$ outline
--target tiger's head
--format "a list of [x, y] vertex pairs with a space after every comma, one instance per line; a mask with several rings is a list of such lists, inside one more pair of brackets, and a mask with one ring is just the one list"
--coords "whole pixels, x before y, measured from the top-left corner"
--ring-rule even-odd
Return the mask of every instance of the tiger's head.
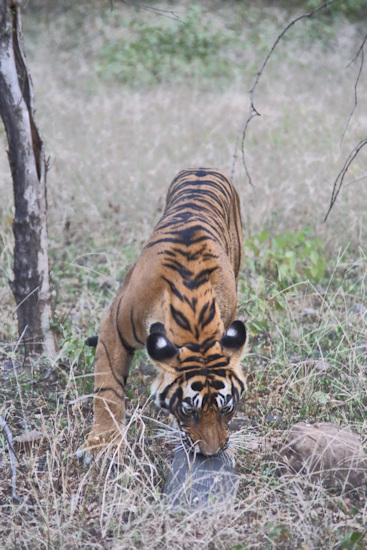
[[234, 321], [219, 340], [210, 339], [201, 343], [187, 343], [179, 348], [166, 337], [164, 326], [158, 322], [152, 325], [147, 342], [147, 350], [148, 354], [160, 371], [152, 386], [152, 393], [156, 404], [175, 416], [185, 444], [207, 456], [214, 455], [228, 446], [228, 424], [234, 413], [245, 387], [245, 380], [240, 363], [244, 353], [247, 337], [245, 326], [240, 320]]

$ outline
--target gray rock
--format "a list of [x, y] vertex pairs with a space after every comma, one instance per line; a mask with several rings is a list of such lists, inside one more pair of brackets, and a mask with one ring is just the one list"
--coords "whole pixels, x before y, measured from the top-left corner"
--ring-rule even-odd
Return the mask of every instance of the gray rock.
[[152, 364], [148, 363], [141, 363], [139, 366], [140, 371], [143, 375], [150, 376], [154, 376], [158, 373], [157, 372], [155, 368]]
[[363, 315], [366, 313], [367, 309], [365, 305], [360, 303], [356, 303], [351, 307], [350, 312], [353, 315], [359, 314]]
[[270, 414], [265, 419], [267, 423], [272, 424], [280, 425], [282, 421], [282, 418], [280, 413], [278, 412], [274, 412]]
[[221, 452], [214, 456], [208, 457], [198, 453], [190, 453], [185, 450], [178, 450], [175, 455], [163, 492], [166, 496], [169, 505], [176, 508], [193, 509], [203, 511], [226, 508], [233, 505], [239, 481], [239, 476], [232, 463], [233, 459], [227, 452]]

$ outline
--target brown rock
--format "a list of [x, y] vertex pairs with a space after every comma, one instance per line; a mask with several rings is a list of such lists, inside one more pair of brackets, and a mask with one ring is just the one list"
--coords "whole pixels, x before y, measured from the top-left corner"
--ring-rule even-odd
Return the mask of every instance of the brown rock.
[[343, 484], [347, 484], [355, 488], [364, 485], [367, 480], [367, 455], [364, 451], [359, 437], [348, 428], [342, 428], [331, 423], [324, 422], [312, 424], [301, 422], [294, 425], [290, 431], [280, 453], [284, 461], [280, 473], [300, 473], [309, 474], [313, 477], [328, 481], [337, 480]]

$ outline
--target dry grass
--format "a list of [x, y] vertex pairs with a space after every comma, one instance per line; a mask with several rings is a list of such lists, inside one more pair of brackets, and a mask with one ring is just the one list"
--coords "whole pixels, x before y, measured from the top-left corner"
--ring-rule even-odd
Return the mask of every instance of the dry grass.
[[[128, 391], [129, 451], [123, 468], [104, 461], [86, 466], [74, 456], [91, 424], [92, 353], [83, 346], [84, 336], [94, 333], [128, 266], [133, 261], [161, 212], [168, 183], [181, 168], [198, 165], [216, 166], [231, 174], [237, 134], [248, 112], [248, 93], [265, 53], [290, 16], [284, 9], [212, 2], [202, 4], [202, 19], [218, 30], [238, 33], [231, 56], [235, 69], [227, 81], [202, 78], [168, 80], [156, 85], [132, 87], [96, 76], [99, 51], [109, 38], [123, 35], [128, 18], [156, 22], [153, 15], [116, 2], [112, 13], [93, 2], [66, 10], [46, 5], [42, 11], [24, 11], [25, 44], [36, 93], [37, 119], [53, 166], [48, 176], [49, 229], [56, 326], [61, 352], [53, 365], [41, 358], [29, 358], [25, 364], [17, 347], [13, 300], [7, 281], [12, 275], [12, 201], [11, 180], [5, 154], [0, 157], [1, 312], [0, 415], [4, 416], [14, 436], [36, 428], [41, 438], [17, 452], [17, 491], [23, 502], [11, 503], [11, 468], [4, 435], [0, 434], [0, 541], [3, 548], [110, 548], [311, 549], [364, 548], [356, 541], [367, 523], [366, 488], [326, 487], [303, 476], [281, 477], [275, 476], [277, 453], [271, 446], [263, 451], [243, 448], [236, 459], [241, 481], [235, 508], [203, 517], [190, 513], [168, 513], [160, 494], [167, 473], [170, 445], [155, 436], [158, 421], [167, 421], [146, 398], [150, 380], [143, 353], [138, 356]], [[239, 413], [239, 424], [269, 437], [285, 433], [297, 420], [330, 421], [349, 426], [366, 440], [366, 370], [367, 352], [365, 296], [366, 259], [365, 246], [367, 189], [364, 168], [367, 151], [362, 151], [348, 174], [347, 183], [326, 225], [322, 221], [328, 206], [332, 184], [348, 153], [364, 135], [367, 124], [365, 71], [358, 86], [358, 106], [342, 143], [341, 137], [354, 100], [354, 85], [358, 67], [345, 68], [360, 46], [363, 35], [358, 25], [339, 18], [334, 21], [296, 25], [271, 61], [260, 82], [254, 103], [262, 116], [252, 121], [247, 135], [247, 160], [255, 187], [248, 185], [241, 159], [237, 157], [234, 181], [240, 192], [246, 236], [258, 234], [265, 226], [273, 236], [311, 226], [326, 244], [327, 271], [318, 282], [297, 280], [298, 285], [287, 290], [272, 276], [271, 262], [256, 270], [244, 265], [239, 294], [240, 312], [248, 316], [252, 335], [247, 366], [249, 391]], [[183, 18], [187, 3], [165, 5]]]

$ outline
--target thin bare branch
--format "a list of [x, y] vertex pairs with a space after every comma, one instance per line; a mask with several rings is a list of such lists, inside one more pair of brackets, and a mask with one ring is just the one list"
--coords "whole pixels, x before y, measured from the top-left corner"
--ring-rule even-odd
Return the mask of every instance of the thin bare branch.
[[367, 179], [367, 175], [365, 175], [353, 179], [344, 184], [344, 188], [345, 188], [356, 182], [366, 179]]
[[[154, 7], [155, 6], [150, 6], [136, 2], [134, 2], [127, 0], [119, 0], [123, 3], [152, 13], [158, 16], [166, 17], [167, 18], [176, 20], [180, 21], [180, 17], [172, 10], [170, 10]], [[113, 9], [113, 0], [111, 0], [111, 9]]]
[[247, 166], [245, 154], [245, 144], [246, 134], [250, 121], [256, 116], [262, 116], [255, 107], [254, 99], [255, 97], [255, 91], [266, 66], [278, 44], [291, 27], [301, 20], [312, 17], [317, 12], [328, 7], [339, 0], [329, 0], [320, 6], [307, 13], [301, 15], [291, 21], [278, 36], [265, 58], [257, 74], [253, 85], [249, 93], [250, 99], [249, 115], [242, 126], [236, 141], [232, 167], [231, 178], [233, 179], [240, 141], [241, 141], [241, 148], [243, 164], [250, 184], [253, 185], [251, 176]]
[[348, 117], [345, 128], [342, 134], [341, 141], [342, 142], [344, 138], [349, 125], [351, 119], [357, 107], [358, 101], [357, 89], [364, 63], [364, 47], [367, 40], [367, 34], [366, 34], [360, 47], [356, 55], [350, 62], [347, 66], [348, 69], [360, 56], [360, 64], [358, 74], [354, 86], [354, 104], [352, 109]]
[[345, 176], [350, 166], [358, 154], [361, 149], [367, 144], [367, 138], [362, 139], [353, 149], [348, 156], [345, 162], [343, 167], [337, 176], [334, 182], [332, 194], [329, 207], [323, 222], [326, 222], [331, 210], [334, 205], [337, 198], [341, 190]]

